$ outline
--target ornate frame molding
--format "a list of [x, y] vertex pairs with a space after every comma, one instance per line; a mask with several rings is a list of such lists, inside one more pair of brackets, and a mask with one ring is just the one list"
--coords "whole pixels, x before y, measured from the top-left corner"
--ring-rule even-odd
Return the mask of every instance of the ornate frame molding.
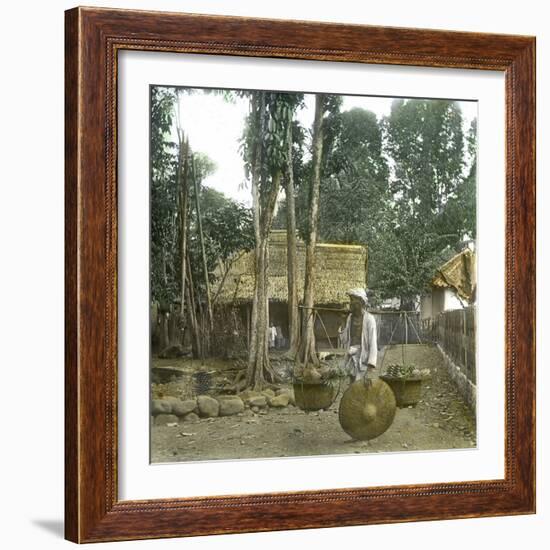
[[[65, 173], [66, 197], [66, 421], [66, 538], [76, 542], [88, 542], [335, 526], [534, 513], [535, 501], [535, 41], [533, 37], [334, 24], [90, 8], [76, 8], [66, 12], [66, 162]], [[117, 53], [122, 49], [339, 61], [504, 71], [506, 86], [506, 458], [505, 479], [470, 482], [251, 495], [131, 501], [119, 501], [117, 487], [117, 112]]]

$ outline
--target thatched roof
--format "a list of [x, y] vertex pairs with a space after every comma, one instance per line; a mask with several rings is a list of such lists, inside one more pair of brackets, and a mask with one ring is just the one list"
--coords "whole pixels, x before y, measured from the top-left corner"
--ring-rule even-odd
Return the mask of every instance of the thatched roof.
[[[314, 293], [316, 304], [344, 304], [349, 300], [345, 292], [351, 288], [366, 287], [367, 246], [318, 243], [316, 247], [316, 273]], [[254, 287], [254, 252], [248, 252], [243, 254], [233, 265], [227, 277], [219, 298], [220, 303], [245, 303], [251, 301]], [[287, 302], [287, 256], [286, 231], [278, 230], [271, 233], [269, 244], [269, 296], [271, 301]], [[305, 243], [298, 239], [297, 246], [298, 280], [298, 293], [300, 299], [303, 295], [305, 252]], [[212, 292], [217, 293], [217, 287]]]
[[476, 286], [476, 254], [469, 249], [466, 249], [453, 257], [439, 268], [436, 275], [431, 282], [431, 286], [439, 288], [453, 288], [461, 298], [471, 301], [474, 295]]

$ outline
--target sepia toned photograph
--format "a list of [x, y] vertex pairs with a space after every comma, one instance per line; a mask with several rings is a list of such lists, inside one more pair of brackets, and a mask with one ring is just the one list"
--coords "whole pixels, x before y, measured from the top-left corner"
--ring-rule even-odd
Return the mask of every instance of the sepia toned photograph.
[[476, 448], [476, 280], [477, 101], [253, 90], [190, 88], [156, 85], [150, 87], [150, 462], [155, 463], [469, 449]]

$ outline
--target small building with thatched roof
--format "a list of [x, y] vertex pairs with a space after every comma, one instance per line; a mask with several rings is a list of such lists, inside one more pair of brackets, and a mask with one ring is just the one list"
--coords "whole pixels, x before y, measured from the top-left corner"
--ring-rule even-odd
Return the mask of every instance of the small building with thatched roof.
[[434, 318], [441, 312], [456, 309], [460, 309], [475, 302], [476, 288], [476, 257], [475, 252], [467, 248], [454, 256], [439, 268], [430, 283], [430, 292], [423, 296], [421, 302], [421, 315], [423, 319]]
[[[316, 335], [322, 346], [323, 341], [336, 347], [337, 343], [337, 329], [342, 323], [349, 300], [346, 293], [350, 288], [367, 287], [367, 247], [362, 245], [350, 245], [319, 243], [316, 246], [316, 261], [314, 291], [315, 308], [329, 308], [318, 312], [318, 318], [316, 322]], [[282, 347], [288, 341], [288, 294], [287, 271], [287, 236], [285, 230], [273, 230], [270, 236], [269, 245], [269, 282], [268, 291], [269, 295], [270, 325], [281, 329]], [[254, 284], [254, 251], [243, 254], [235, 261], [226, 277], [221, 289], [213, 287], [213, 296], [219, 292], [217, 304], [239, 308], [249, 326]], [[305, 243], [298, 238], [297, 244], [298, 298], [303, 299], [305, 257]], [[221, 284], [221, 277], [217, 284]]]

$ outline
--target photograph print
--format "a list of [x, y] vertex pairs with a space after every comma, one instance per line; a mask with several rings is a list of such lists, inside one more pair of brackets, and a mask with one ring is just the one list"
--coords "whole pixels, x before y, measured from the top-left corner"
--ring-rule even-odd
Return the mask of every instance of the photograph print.
[[155, 463], [469, 449], [476, 448], [476, 273], [477, 101], [254, 90], [195, 88], [155, 85], [150, 90], [150, 461]]

